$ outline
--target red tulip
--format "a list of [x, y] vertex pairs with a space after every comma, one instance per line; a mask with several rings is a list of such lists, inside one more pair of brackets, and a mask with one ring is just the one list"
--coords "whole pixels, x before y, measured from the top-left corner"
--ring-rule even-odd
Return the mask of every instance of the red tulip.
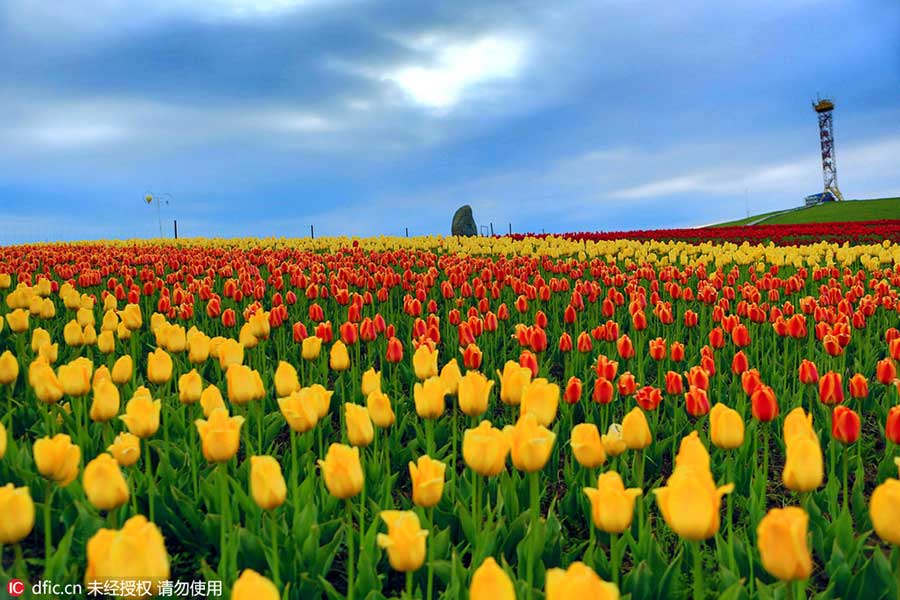
[[889, 411], [885, 427], [885, 435], [886, 439], [895, 444], [900, 445], [900, 405], [892, 407]]
[[600, 404], [608, 404], [613, 400], [614, 394], [614, 388], [611, 381], [601, 376], [596, 379], [593, 390], [592, 397], [593, 401]]
[[569, 378], [563, 396], [564, 401], [569, 404], [575, 404], [580, 401], [582, 393], [582, 381], [578, 378], [573, 376]]
[[829, 371], [823, 375], [819, 380], [819, 398], [822, 403], [828, 405], [834, 405], [842, 403], [844, 399], [844, 393], [842, 385], [842, 377], [840, 373]]
[[741, 374], [741, 380], [742, 388], [746, 395], [750, 396], [762, 384], [759, 372], [755, 369], [750, 369]]
[[482, 352], [476, 344], [470, 343], [463, 352], [463, 362], [466, 369], [473, 370], [477, 370], [481, 367], [482, 359]]
[[665, 381], [666, 393], [670, 395], [679, 395], [683, 393], [684, 388], [682, 375], [680, 373], [673, 371], [668, 371], [665, 376]]
[[647, 319], [645, 313], [641, 310], [637, 310], [632, 317], [632, 324], [634, 329], [638, 331], [642, 331], [646, 329], [648, 325]]
[[629, 372], [624, 372], [619, 377], [617, 381], [617, 388], [620, 395], [627, 396], [634, 394], [636, 387], [636, 382], [634, 376]]
[[566, 353], [572, 351], [573, 347], [573, 343], [571, 337], [568, 332], [564, 332], [560, 337], [558, 345], [560, 352]]
[[862, 399], [867, 397], [869, 392], [868, 387], [868, 382], [865, 376], [857, 372], [853, 377], [851, 377], [848, 383], [849, 391], [852, 398], [857, 399]]
[[708, 337], [710, 345], [714, 348], [720, 348], [724, 347], [725, 341], [724, 337], [724, 333], [721, 327], [717, 327], [712, 329], [709, 333]]
[[402, 343], [395, 337], [391, 336], [388, 341], [385, 358], [387, 362], [394, 363], [398, 363], [403, 360], [404, 351]]
[[651, 411], [656, 409], [662, 400], [662, 393], [660, 389], [649, 385], [639, 388], [635, 393], [635, 399], [639, 406], [646, 411]]
[[819, 379], [819, 375], [815, 363], [807, 359], [803, 359], [799, 368], [799, 380], [804, 384], [808, 385], [816, 383]]
[[832, 437], [843, 444], [850, 444], [855, 442], [859, 439], [861, 425], [859, 415], [848, 407], [841, 405], [834, 407], [832, 415]]
[[571, 324], [575, 322], [577, 318], [577, 312], [575, 308], [570, 304], [566, 308], [563, 315], [563, 321], [567, 324]]
[[881, 384], [888, 385], [894, 382], [897, 377], [897, 370], [894, 361], [890, 358], [885, 358], [877, 363], [876, 370], [876, 378]]
[[229, 308], [222, 312], [221, 321], [224, 326], [230, 328], [236, 326], [236, 314], [234, 310]]
[[341, 339], [348, 347], [354, 344], [358, 341], [359, 337], [358, 325], [354, 322], [347, 321], [339, 326], [339, 331]]
[[732, 362], [731, 369], [732, 373], [737, 374], [741, 374], [749, 369], [749, 361], [743, 351], [738, 351], [734, 356]]
[[674, 362], [680, 362], [684, 360], [685, 356], [685, 348], [683, 344], [679, 342], [673, 342], [670, 346], [670, 359]]
[[750, 335], [746, 326], [742, 324], [738, 324], [731, 330], [732, 341], [735, 345], [742, 348], [748, 346], [750, 343]]
[[762, 422], [768, 422], [776, 418], [779, 412], [779, 406], [773, 389], [766, 385], [760, 384], [751, 395], [751, 410], [753, 417]]
[[656, 361], [661, 361], [665, 359], [667, 352], [665, 339], [658, 336], [657, 338], [649, 341], [649, 353], [651, 358]]
[[536, 355], [528, 350], [523, 350], [519, 358], [519, 365], [530, 369], [533, 377], [536, 377], [538, 373], [538, 364]]
[[686, 374], [689, 386], [690, 387], [695, 387], [706, 390], [709, 386], [709, 375], [706, 370], [699, 366], [693, 366]]
[[630, 359], [636, 354], [631, 340], [627, 334], [623, 334], [616, 342], [617, 352], [622, 359]]
[[294, 323], [292, 328], [293, 340], [295, 343], [299, 343], [308, 336], [308, 333], [305, 324], [299, 321]]
[[587, 353], [592, 351], [592, 341], [590, 335], [583, 331], [578, 335], [576, 342], [576, 347], [579, 352], [583, 353]]
[[684, 314], [684, 323], [685, 327], [690, 328], [696, 327], [698, 324], [698, 320], [699, 318], [697, 313], [691, 310], [686, 310]]
[[826, 352], [831, 356], [837, 356], [843, 353], [843, 349], [836, 335], [826, 334], [822, 340], [823, 346]]
[[546, 315], [542, 310], [538, 310], [535, 315], [535, 325], [542, 329], [546, 329], [548, 323], [548, 319]]
[[706, 390], [693, 386], [691, 386], [685, 396], [685, 407], [687, 411], [691, 416], [698, 417], [705, 415], [710, 411], [710, 405]]
[[618, 367], [618, 362], [609, 360], [605, 355], [599, 355], [595, 367], [595, 371], [598, 376], [611, 380], [615, 379]]

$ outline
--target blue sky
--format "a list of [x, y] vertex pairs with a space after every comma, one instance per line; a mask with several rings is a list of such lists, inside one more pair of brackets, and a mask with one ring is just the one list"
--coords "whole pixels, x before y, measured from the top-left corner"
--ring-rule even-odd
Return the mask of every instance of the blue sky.
[[538, 1], [367, 2], [360, 0], [155, 0], [83, 0], [61, 3], [1, 0], [0, 13], [0, 243], [34, 240], [153, 236], [158, 231], [155, 211], [141, 202], [145, 193], [171, 194], [172, 203], [162, 209], [167, 231], [174, 217], [183, 236], [300, 236], [314, 223], [318, 234], [446, 234], [454, 208], [471, 203], [478, 223], [518, 231], [611, 230], [697, 225], [744, 216], [748, 199], [751, 213], [797, 205], [822, 186], [815, 116], [809, 102], [818, 93], [834, 96], [839, 184], [848, 199], [900, 195], [900, 4], [894, 0], [764, 0], [724, 2]]

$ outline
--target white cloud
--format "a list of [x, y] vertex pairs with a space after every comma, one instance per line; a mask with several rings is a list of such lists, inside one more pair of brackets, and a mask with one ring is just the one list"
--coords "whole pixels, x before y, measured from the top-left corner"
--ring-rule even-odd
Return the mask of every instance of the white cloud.
[[514, 78], [520, 71], [524, 64], [526, 45], [522, 39], [501, 35], [489, 35], [472, 41], [447, 43], [432, 36], [424, 36], [414, 41], [413, 45], [431, 54], [432, 58], [426, 65], [418, 64], [401, 66], [383, 75], [383, 79], [394, 82], [419, 104], [438, 109], [447, 109], [458, 103], [469, 90], [476, 86], [493, 81]]

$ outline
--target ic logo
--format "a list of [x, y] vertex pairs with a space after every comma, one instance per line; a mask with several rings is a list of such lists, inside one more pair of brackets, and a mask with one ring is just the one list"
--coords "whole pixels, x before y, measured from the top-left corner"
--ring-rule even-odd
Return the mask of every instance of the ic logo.
[[24, 593], [25, 589], [25, 583], [22, 581], [17, 579], [13, 579], [8, 582], [7, 586], [7, 590], [9, 594], [13, 597], [19, 597]]

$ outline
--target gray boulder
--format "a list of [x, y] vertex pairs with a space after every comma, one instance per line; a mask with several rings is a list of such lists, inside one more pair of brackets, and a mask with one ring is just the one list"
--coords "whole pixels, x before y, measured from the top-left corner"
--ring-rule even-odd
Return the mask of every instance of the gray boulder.
[[470, 205], [465, 205], [457, 209], [453, 217], [451, 230], [451, 234], [455, 236], [478, 236], [477, 228]]

